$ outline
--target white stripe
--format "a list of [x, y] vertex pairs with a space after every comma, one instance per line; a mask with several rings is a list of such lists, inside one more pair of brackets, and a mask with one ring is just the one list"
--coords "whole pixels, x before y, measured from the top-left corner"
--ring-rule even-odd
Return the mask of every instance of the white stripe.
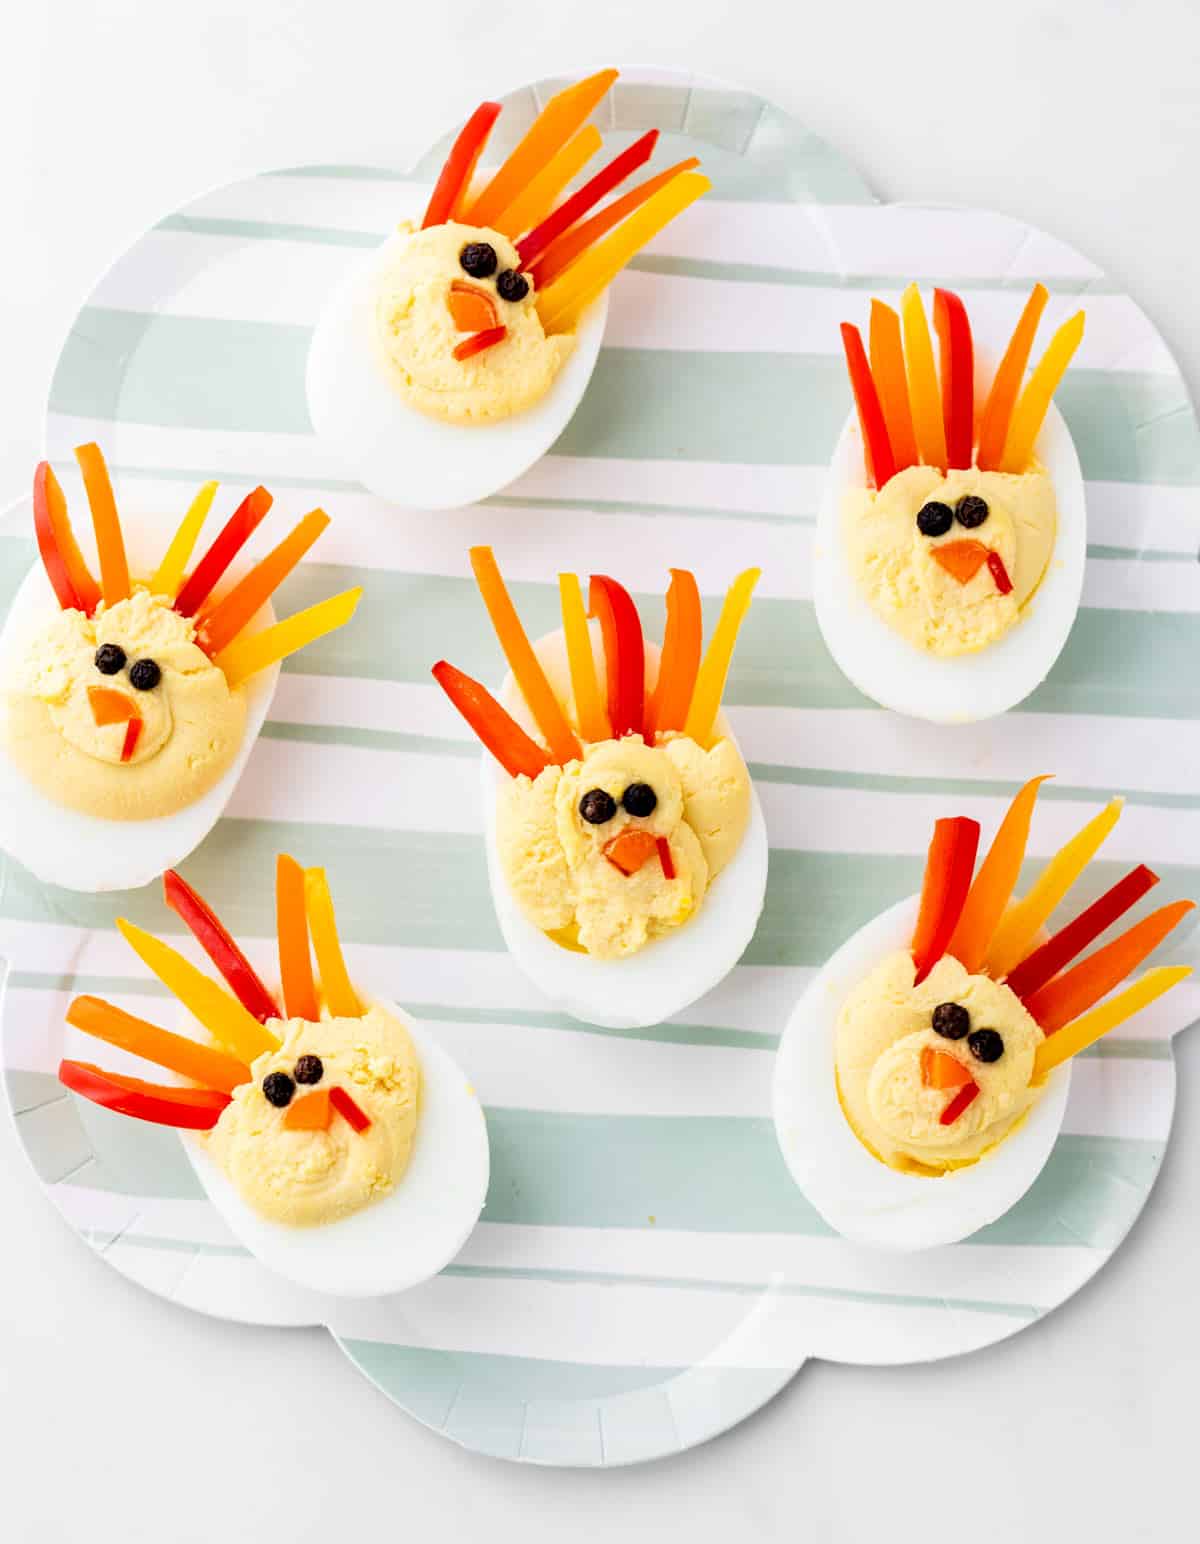
[[1175, 1068], [1173, 1060], [1084, 1057], [1076, 1060], [1072, 1075], [1071, 1091], [1063, 1131], [1075, 1135], [1143, 1139], [1165, 1142], [1169, 1132], [1175, 1096]]

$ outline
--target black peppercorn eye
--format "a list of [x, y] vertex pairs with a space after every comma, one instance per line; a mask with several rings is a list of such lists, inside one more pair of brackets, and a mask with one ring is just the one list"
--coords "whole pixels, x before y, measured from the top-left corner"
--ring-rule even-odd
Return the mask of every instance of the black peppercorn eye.
[[600, 825], [609, 821], [617, 814], [617, 804], [611, 795], [600, 789], [592, 789], [585, 793], [580, 801], [579, 812], [582, 819], [591, 825]]
[[972, 1032], [968, 1037], [967, 1043], [972, 1055], [981, 1063], [994, 1063], [1002, 1057], [1005, 1048], [1002, 1036], [995, 1029], [985, 1028]]
[[970, 1028], [970, 1014], [960, 1003], [945, 1002], [936, 1006], [932, 1015], [932, 1028], [938, 1035], [951, 1040], [958, 1040], [967, 1035]]
[[161, 679], [161, 669], [153, 659], [146, 658], [137, 660], [130, 668], [129, 673], [130, 682], [138, 691], [149, 691], [157, 687]]
[[960, 524], [968, 529], [978, 528], [987, 520], [990, 511], [987, 502], [977, 495], [967, 495], [959, 499], [955, 507], [955, 516]]
[[471, 277], [480, 279], [487, 278], [496, 272], [498, 265], [498, 258], [494, 247], [485, 242], [472, 242], [463, 246], [459, 255], [460, 266]]
[[103, 675], [114, 675], [120, 672], [125, 666], [127, 657], [124, 650], [118, 644], [104, 643], [97, 649], [94, 658], [95, 667]]
[[293, 1079], [283, 1072], [277, 1071], [267, 1075], [263, 1080], [262, 1089], [264, 1096], [271, 1105], [277, 1108], [284, 1108], [290, 1104], [295, 1090]]
[[323, 1075], [323, 1064], [321, 1058], [314, 1054], [308, 1053], [302, 1055], [298, 1058], [293, 1070], [293, 1074], [296, 1084], [312, 1085], [320, 1082]]
[[937, 500], [925, 503], [918, 512], [916, 518], [917, 529], [927, 537], [939, 537], [946, 534], [953, 524], [954, 514], [949, 505]]
[[652, 787], [646, 783], [636, 782], [627, 786], [621, 802], [628, 814], [637, 817], [645, 817], [650, 815], [657, 806], [657, 797]]
[[525, 276], [512, 269], [506, 269], [499, 274], [496, 281], [496, 286], [499, 296], [506, 301], [513, 303], [519, 302], [525, 298], [529, 291], [529, 283]]

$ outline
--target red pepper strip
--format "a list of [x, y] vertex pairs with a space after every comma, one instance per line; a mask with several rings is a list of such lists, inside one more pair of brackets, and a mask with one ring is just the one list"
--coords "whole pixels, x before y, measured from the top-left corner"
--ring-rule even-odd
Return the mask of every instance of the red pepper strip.
[[1084, 1013], [1133, 972], [1195, 906], [1191, 900], [1181, 900], [1159, 908], [1030, 996], [1025, 1005], [1047, 1037]]
[[895, 463], [879, 398], [859, 329], [851, 324], [842, 323], [841, 330], [848, 370], [856, 404], [862, 437], [868, 484], [881, 489], [895, 473]]
[[35, 533], [40, 556], [62, 609], [78, 609], [90, 616], [101, 598], [99, 587], [87, 568], [75, 540], [68, 516], [65, 498], [49, 463], [42, 461], [35, 470], [33, 492]]
[[483, 102], [472, 114], [457, 137], [448, 155], [433, 191], [422, 222], [422, 228], [444, 223], [450, 219], [460, 195], [467, 191], [479, 159], [494, 124], [501, 111], [501, 103]]
[[656, 839], [658, 854], [664, 878], [669, 881], [675, 879], [676, 872], [670, 850], [669, 839], [661, 836]]
[[551, 758], [515, 721], [482, 685], [445, 661], [440, 661], [431, 669], [434, 677], [485, 747], [513, 778], [523, 774], [533, 779], [551, 763]]
[[1000, 594], [1005, 595], [1011, 593], [1013, 586], [1012, 582], [1002, 558], [996, 550], [990, 550], [986, 559], [988, 568]]
[[1135, 904], [1158, 882], [1158, 876], [1145, 865], [1139, 865], [1016, 966], [1006, 979], [1006, 984], [1021, 1000], [1026, 1000], [1042, 987]]
[[979, 1086], [972, 1081], [965, 1084], [959, 1092], [947, 1105], [939, 1117], [940, 1125], [947, 1126], [953, 1124], [970, 1105], [978, 1095], [980, 1091]]
[[911, 946], [916, 971], [915, 984], [922, 982], [943, 955], [956, 927], [971, 885], [980, 831], [979, 822], [963, 817], [937, 820], [928, 853], [918, 919]]
[[57, 1072], [61, 1083], [74, 1092], [116, 1112], [153, 1123], [189, 1129], [211, 1129], [230, 1100], [229, 1094], [216, 1090], [179, 1088], [154, 1084], [106, 1071], [93, 1064], [63, 1059]]
[[974, 435], [974, 365], [972, 336], [967, 312], [960, 298], [948, 290], [935, 288], [933, 318], [938, 337], [944, 423], [949, 468], [965, 468], [971, 467]]
[[490, 348], [503, 341], [507, 334], [507, 328], [503, 326], [495, 326], [477, 333], [458, 344], [453, 351], [454, 358], [459, 361], [464, 361], [485, 350]]
[[641, 136], [600, 170], [517, 243], [520, 269], [528, 269], [545, 252], [549, 245], [580, 219], [604, 197], [651, 157], [659, 132], [656, 128]]
[[262, 1024], [281, 1016], [267, 989], [242, 951], [202, 897], [175, 870], [168, 870], [163, 877], [164, 901], [185, 923], [243, 1006]]
[[656, 687], [646, 705], [644, 735], [649, 744], [657, 733], [683, 729], [693, 694], [701, 657], [703, 627], [701, 602], [695, 577], [690, 571], [672, 569], [666, 600], [666, 624]]
[[138, 741], [140, 737], [143, 725], [143, 721], [139, 718], [130, 718], [127, 724], [122, 749], [121, 758], [122, 762], [129, 762], [135, 753]]
[[224, 574], [229, 565], [269, 510], [273, 501], [272, 495], [259, 485], [239, 505], [178, 593], [174, 605], [175, 612], [188, 617], [195, 614]]
[[592, 575], [589, 588], [589, 614], [600, 620], [605, 656], [609, 716], [614, 738], [642, 733], [644, 724], [644, 643], [641, 623], [633, 600], [621, 585], [609, 577]]
[[335, 1086], [329, 1090], [330, 1103], [348, 1122], [356, 1132], [360, 1133], [368, 1129], [372, 1123], [370, 1119], [357, 1104], [347, 1090], [340, 1086]]

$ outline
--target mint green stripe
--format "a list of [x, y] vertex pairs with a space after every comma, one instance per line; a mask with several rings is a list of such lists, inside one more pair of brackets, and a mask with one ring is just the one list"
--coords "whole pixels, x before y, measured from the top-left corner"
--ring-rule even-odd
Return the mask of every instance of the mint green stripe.
[[385, 238], [382, 233], [283, 222], [195, 216], [184, 213], [177, 213], [163, 219], [154, 229], [161, 231], [240, 238], [246, 240], [288, 241], [316, 245], [368, 249], [378, 247]]
[[[236, 936], [272, 936], [274, 855], [283, 850], [328, 868], [338, 901], [340, 927], [348, 941], [375, 945], [497, 951], [503, 947], [492, 909], [482, 843], [474, 836], [226, 818], [182, 866], [184, 874], [202, 893], [218, 900], [225, 922]], [[765, 910], [742, 964], [820, 967], [848, 936], [889, 905], [920, 887], [921, 857], [774, 849], [771, 854]], [[0, 917], [27, 922], [111, 928], [119, 914], [162, 935], [182, 932], [182, 924], [163, 907], [158, 886], [114, 894], [84, 895], [43, 886], [13, 864], [0, 905]], [[1093, 863], [1072, 896], [1072, 913], [1114, 882], [1129, 865], [1100, 861]], [[1156, 863], [1164, 897], [1200, 894], [1200, 867]], [[399, 965], [393, 978], [378, 981], [378, 990], [402, 1002], [408, 997]]]
[[[842, 363], [835, 355], [682, 352], [605, 348], [581, 405], [554, 448], [565, 455], [809, 466], [828, 460], [850, 404]], [[302, 434], [310, 431], [303, 382], [310, 329], [296, 325], [157, 315], [88, 306], [81, 312], [64, 348], [51, 390], [51, 411], [169, 427]], [[1117, 481], [1192, 483], [1200, 481], [1200, 439], [1183, 384], [1178, 377], [1077, 370], [1066, 378], [1057, 398], [1073, 432], [1086, 477]]]

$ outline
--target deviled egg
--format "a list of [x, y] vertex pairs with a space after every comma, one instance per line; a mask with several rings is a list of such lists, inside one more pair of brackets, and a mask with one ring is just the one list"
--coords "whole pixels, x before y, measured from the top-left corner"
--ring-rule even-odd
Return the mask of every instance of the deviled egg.
[[435, 677], [484, 744], [483, 789], [489, 880], [504, 939], [519, 965], [546, 996], [580, 1020], [608, 1027], [645, 1027], [677, 1013], [723, 979], [749, 944], [764, 902], [768, 843], [758, 795], [719, 705], [738, 632], [759, 573], [750, 569], [733, 583], [705, 654], [701, 600], [691, 572], [672, 570], [663, 651], [646, 647], [636, 606], [626, 590], [609, 576], [592, 576], [587, 611], [577, 576], [559, 575], [564, 629], [532, 643], [525, 634], [489, 548], [474, 548], [470, 560], [511, 672], [497, 698], [443, 660], [433, 668]]
[[33, 516], [40, 560], [22, 583], [0, 633], [0, 845], [45, 882], [84, 892], [131, 888], [150, 882], [196, 847], [221, 815], [266, 717], [282, 658], [349, 621], [362, 591], [346, 591], [278, 623], [274, 621], [270, 596], [330, 522], [322, 510], [309, 512], [280, 544], [232, 584], [225, 576], [273, 503], [261, 486], [247, 494], [194, 567], [191, 557], [218, 486], [209, 482], [199, 492], [156, 568], [148, 558], [154, 535], [144, 522], [121, 521], [101, 451], [89, 444], [76, 451], [92, 511], [100, 580], [79, 549], [59, 482], [46, 462], [34, 474]]
[[975, 340], [960, 297], [939, 288], [934, 295], [934, 318], [940, 346], [940, 382], [920, 293], [911, 284], [901, 299], [901, 315], [879, 300], [872, 301], [869, 354], [856, 327], [843, 323], [842, 334], [857, 409], [839, 439], [819, 516], [814, 561], [814, 599], [819, 626], [835, 660], [854, 685], [885, 707], [938, 722], [965, 722], [993, 716], [1019, 703], [1045, 678], [1066, 641], [1079, 606], [1086, 551], [1086, 524], [1082, 475], [1071, 437], [1050, 399], [1083, 335], [1083, 312], [1062, 323], [1025, 385], [1021, 386], [1048, 292], [1036, 285], [977, 413]]
[[501, 110], [497, 103], [482, 103], [459, 133], [422, 214], [417, 206], [385, 243], [353, 266], [331, 298], [314, 331], [306, 377], [311, 418], [317, 432], [372, 493], [407, 507], [444, 508], [476, 501], [511, 482], [550, 447], [574, 412], [591, 376], [603, 335], [608, 285], [632, 255], [710, 186], [693, 158], [663, 170], [596, 210], [603, 199], [650, 159], [659, 131], [643, 134], [565, 198], [565, 188], [603, 146], [599, 131], [588, 121], [616, 78], [616, 70], [604, 70], [553, 96], [508, 157], [488, 176], [475, 174]]
[[142, 962], [172, 991], [208, 1040], [159, 1028], [92, 996], [77, 997], [66, 1016], [74, 1029], [167, 1069], [185, 1083], [154, 1084], [68, 1056], [60, 1064], [59, 1079], [73, 1092], [124, 1115], [179, 1128], [184, 1147], [208, 1197], [237, 1237], [263, 1265], [309, 1289], [345, 1296], [372, 1296], [405, 1289], [439, 1272], [460, 1250], [483, 1208], [489, 1172], [486, 1126], [477, 1095], [429, 1031], [388, 1000], [361, 995], [346, 970], [326, 875], [283, 855], [277, 865], [277, 913], [281, 990], [276, 999], [203, 899], [174, 871], [164, 877], [165, 894], [225, 980], [220, 985], [170, 946], [124, 920], [117, 925]]
[[1158, 877], [1140, 865], [1072, 920], [1045, 938], [1043, 927], [1119, 819], [1122, 803], [1114, 799], [1053, 857], [1023, 899], [1012, 899], [1042, 778], [1033, 779], [1016, 796], [985, 858], [976, 871], [979, 824], [963, 817], [936, 822], [921, 895], [894, 906], [850, 939], [815, 979], [791, 1017], [777, 1056], [773, 1111], [779, 1143], [796, 1184], [830, 1225], [852, 1241], [909, 1251], [958, 1241], [1005, 1213], [1035, 1181], [1056, 1142], [1067, 1105], [1069, 1059], [1191, 974], [1186, 967], [1158, 967], [1109, 996], [1193, 909], [1190, 900], [1164, 905], [1076, 963], [1071, 963], [1148, 892]]

